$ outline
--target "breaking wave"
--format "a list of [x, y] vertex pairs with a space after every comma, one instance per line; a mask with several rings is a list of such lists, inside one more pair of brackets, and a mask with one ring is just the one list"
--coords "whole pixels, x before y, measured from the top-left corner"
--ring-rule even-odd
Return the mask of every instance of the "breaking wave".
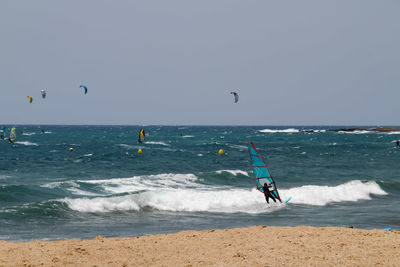
[[328, 186], [306, 185], [286, 190], [281, 190], [284, 194], [294, 196], [290, 203], [322, 206], [337, 202], [345, 202], [365, 200], [370, 200], [372, 195], [388, 195], [385, 191], [381, 189], [379, 185], [375, 181], [363, 182], [357, 179], [337, 186]]
[[[96, 197], [87, 196], [78, 198], [65, 198], [59, 201], [67, 204], [70, 209], [81, 212], [87, 212], [102, 213], [118, 211], [139, 211], [146, 208], [163, 211], [180, 212], [193, 212], [248, 213], [261, 213], [270, 212], [284, 208], [285, 204], [275, 203], [265, 204], [264, 196], [257, 189], [240, 188], [229, 186], [207, 186], [199, 183], [196, 174], [160, 174], [159, 175], [139, 176], [128, 178], [120, 178], [105, 180], [77, 181], [80, 185], [91, 184], [102, 189], [104, 195]], [[298, 204], [316, 206], [324, 206], [332, 203], [343, 202], [353, 202], [365, 200], [370, 200], [372, 195], [387, 195], [375, 181], [363, 182], [357, 179], [349, 182], [335, 186], [326, 186], [308, 185], [280, 190], [280, 195], [283, 200], [292, 195], [291, 204]], [[241, 171], [228, 171], [227, 172], [246, 175]], [[82, 189], [77, 186], [78, 192], [82, 196]]]

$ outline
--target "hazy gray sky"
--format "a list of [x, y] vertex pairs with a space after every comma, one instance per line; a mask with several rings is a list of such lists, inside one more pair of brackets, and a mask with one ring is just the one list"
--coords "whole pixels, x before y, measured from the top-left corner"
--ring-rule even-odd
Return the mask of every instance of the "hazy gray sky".
[[[186, 0], [154, 1], [112, 0], [70, 1], [18, 1], [1, 1], [0, 12], [0, 124], [135, 124], [292, 125], [340, 124], [355, 125], [400, 125], [400, 1], [341, 0], [335, 1], [251, 1]], [[231, 89], [240, 93], [240, 102], [234, 105]], [[40, 89], [47, 89], [48, 95], [44, 101], [40, 96]], [[86, 96], [79, 87], [85, 83], [90, 90]], [[33, 104], [28, 103], [27, 94], [34, 97]]]

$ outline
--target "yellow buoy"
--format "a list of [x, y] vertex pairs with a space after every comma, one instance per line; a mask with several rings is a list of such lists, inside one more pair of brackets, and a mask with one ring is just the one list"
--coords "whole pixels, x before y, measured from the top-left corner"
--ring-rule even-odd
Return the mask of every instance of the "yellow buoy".
[[69, 151], [73, 151], [75, 149], [71, 147], [70, 149], [69, 147]]
[[218, 152], [219, 155], [223, 155], [224, 151], [223, 149], [220, 149]]
[[138, 149], [138, 154], [142, 154], [142, 149]]

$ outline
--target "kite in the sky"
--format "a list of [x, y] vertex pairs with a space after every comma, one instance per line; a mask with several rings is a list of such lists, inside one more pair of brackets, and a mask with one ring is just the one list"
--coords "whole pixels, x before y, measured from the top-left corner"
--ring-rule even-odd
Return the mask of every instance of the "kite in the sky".
[[234, 95], [234, 99], [235, 103], [237, 103], [239, 99], [239, 97], [238, 93], [234, 92], [231, 92], [229, 93]]
[[80, 85], [80, 87], [84, 89], [85, 94], [87, 94], [88, 90], [87, 86], [83, 85]]

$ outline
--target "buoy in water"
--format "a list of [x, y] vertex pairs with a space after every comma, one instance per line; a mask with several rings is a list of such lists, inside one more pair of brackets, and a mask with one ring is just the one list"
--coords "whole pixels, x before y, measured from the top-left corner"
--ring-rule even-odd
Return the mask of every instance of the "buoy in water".
[[219, 155], [223, 155], [224, 151], [223, 149], [220, 149], [218, 152]]
[[142, 149], [138, 149], [138, 154], [142, 154]]
[[69, 151], [73, 151], [75, 149], [71, 147], [70, 149], [69, 147]]

